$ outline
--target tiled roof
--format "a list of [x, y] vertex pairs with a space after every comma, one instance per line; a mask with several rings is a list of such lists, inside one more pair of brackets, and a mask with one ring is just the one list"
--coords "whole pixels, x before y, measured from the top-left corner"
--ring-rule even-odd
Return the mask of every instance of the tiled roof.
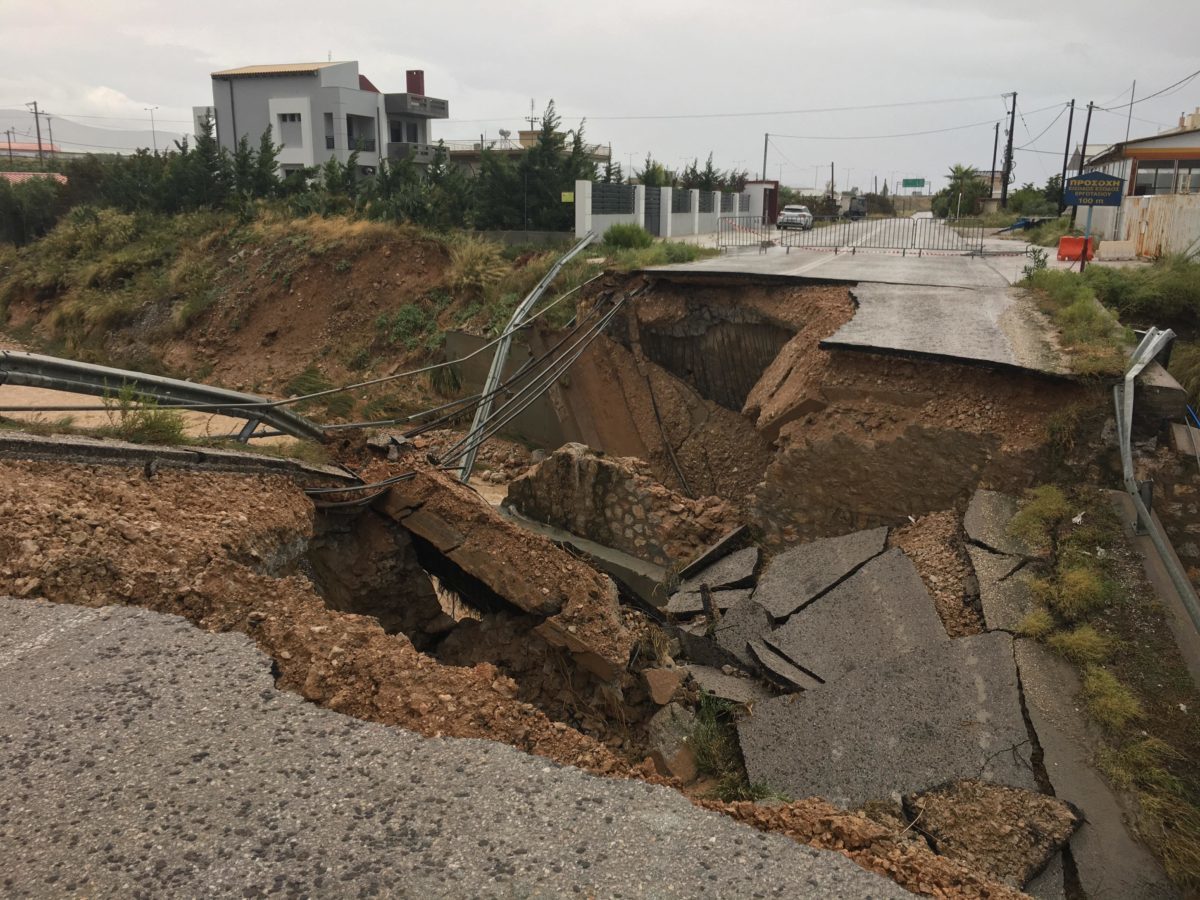
[[263, 75], [314, 74], [320, 69], [331, 66], [342, 64], [338, 62], [314, 62], [310, 63], [290, 63], [246, 66], [213, 72], [211, 77], [229, 77]]
[[67, 177], [59, 173], [39, 172], [0, 172], [0, 178], [12, 183], [22, 183], [35, 178], [48, 178], [60, 183], [64, 184], [68, 181]]
[[[13, 152], [20, 152], [24, 153], [29, 152], [38, 153], [38, 144], [35, 142], [20, 142], [14, 141], [10, 143], [6, 140], [0, 140], [0, 155], [7, 153], [10, 147]], [[53, 153], [60, 152], [61, 148], [57, 144], [52, 144], [47, 141], [42, 141], [41, 148], [43, 153]]]

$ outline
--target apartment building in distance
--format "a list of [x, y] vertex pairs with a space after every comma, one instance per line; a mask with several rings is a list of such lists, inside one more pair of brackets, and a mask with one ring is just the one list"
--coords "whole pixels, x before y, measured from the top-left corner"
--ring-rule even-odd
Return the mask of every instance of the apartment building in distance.
[[357, 150], [359, 170], [368, 175], [384, 160], [410, 159], [423, 165], [433, 160], [432, 120], [448, 118], [448, 101], [426, 96], [423, 70], [407, 71], [405, 93], [383, 93], [359, 69], [356, 61], [254, 65], [212, 72], [213, 105], [192, 108], [197, 134], [206, 115], [214, 120], [218, 144], [231, 151], [244, 135], [255, 145], [268, 127], [279, 150], [278, 158], [281, 174], [323, 164], [332, 157], [344, 162]]

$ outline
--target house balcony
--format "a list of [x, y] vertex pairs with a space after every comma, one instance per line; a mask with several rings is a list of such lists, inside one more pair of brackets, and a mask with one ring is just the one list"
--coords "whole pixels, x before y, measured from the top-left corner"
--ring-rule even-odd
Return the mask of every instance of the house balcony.
[[386, 113], [390, 115], [410, 116], [431, 119], [446, 119], [449, 115], [448, 101], [417, 94], [407, 93], [390, 93], [384, 95]]
[[408, 159], [417, 164], [427, 165], [433, 162], [436, 151], [436, 145], [410, 142], [389, 142], [386, 146], [388, 159], [396, 161]]

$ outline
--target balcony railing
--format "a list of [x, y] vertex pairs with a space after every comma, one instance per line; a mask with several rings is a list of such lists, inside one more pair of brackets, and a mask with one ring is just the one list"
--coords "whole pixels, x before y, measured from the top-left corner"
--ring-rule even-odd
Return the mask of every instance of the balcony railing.
[[409, 159], [418, 164], [428, 164], [432, 162], [437, 148], [431, 144], [408, 142], [390, 142], [386, 145], [388, 159], [395, 160]]
[[390, 93], [385, 95], [385, 109], [388, 114], [420, 116], [427, 118], [449, 118], [449, 108], [446, 100], [409, 93]]
[[[447, 150], [453, 153], [480, 153], [481, 147], [479, 140], [448, 140], [444, 142]], [[499, 139], [483, 141], [482, 148], [502, 152], [518, 152], [528, 148], [513, 140]], [[610, 149], [607, 144], [583, 144], [584, 155], [593, 159], [610, 159]], [[569, 140], [565, 146], [564, 151], [570, 153], [571, 147]]]

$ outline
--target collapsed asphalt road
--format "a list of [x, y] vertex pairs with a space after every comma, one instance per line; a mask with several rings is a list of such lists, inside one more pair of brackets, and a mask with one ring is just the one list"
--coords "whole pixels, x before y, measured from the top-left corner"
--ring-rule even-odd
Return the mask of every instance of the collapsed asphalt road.
[[0, 880], [5, 895], [262, 896], [274, 892], [310, 896], [705, 896], [903, 897], [907, 892], [832, 852], [818, 851], [698, 809], [674, 791], [633, 781], [599, 779], [489, 741], [422, 738], [401, 729], [370, 724], [317, 707], [274, 687], [269, 660], [241, 635], [204, 633], [178, 617], [119, 607], [95, 609], [0, 597], [0, 670], [16, 671], [0, 704], [0, 854], [7, 862]]

